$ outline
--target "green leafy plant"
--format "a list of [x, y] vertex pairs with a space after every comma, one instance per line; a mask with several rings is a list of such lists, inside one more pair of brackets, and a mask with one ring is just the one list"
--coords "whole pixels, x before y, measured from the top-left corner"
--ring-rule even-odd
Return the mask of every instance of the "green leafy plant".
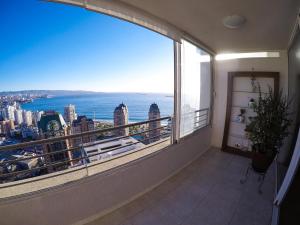
[[269, 87], [269, 92], [262, 96], [261, 88], [258, 85], [259, 93], [259, 97], [257, 101], [253, 104], [253, 109], [256, 114], [256, 116], [249, 118], [250, 122], [246, 127], [245, 131], [247, 132], [248, 137], [252, 143], [261, 153], [265, 153], [269, 155], [276, 155], [283, 143], [284, 138], [289, 135], [288, 128], [292, 122], [289, 118], [289, 109], [290, 103], [287, 99], [283, 94], [281, 89], [278, 95], [274, 95], [272, 88]]

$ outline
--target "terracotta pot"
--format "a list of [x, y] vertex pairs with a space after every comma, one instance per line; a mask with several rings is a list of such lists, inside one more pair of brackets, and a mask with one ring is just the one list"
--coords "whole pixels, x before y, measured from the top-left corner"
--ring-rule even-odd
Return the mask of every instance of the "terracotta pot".
[[256, 148], [258, 147], [253, 147], [252, 162], [252, 167], [256, 172], [261, 173], [266, 173], [266, 172], [272, 163], [274, 159], [276, 154], [272, 154], [272, 155], [264, 153], [263, 153]]

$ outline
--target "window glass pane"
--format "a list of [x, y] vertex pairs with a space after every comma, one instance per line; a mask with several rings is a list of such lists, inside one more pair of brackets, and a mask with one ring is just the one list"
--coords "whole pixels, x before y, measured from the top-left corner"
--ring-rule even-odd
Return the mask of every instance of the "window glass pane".
[[180, 131], [180, 137], [186, 136], [191, 133], [195, 130], [205, 126], [209, 123], [209, 112], [211, 97], [211, 58], [209, 54], [189, 42], [182, 40], [181, 51], [181, 108]]

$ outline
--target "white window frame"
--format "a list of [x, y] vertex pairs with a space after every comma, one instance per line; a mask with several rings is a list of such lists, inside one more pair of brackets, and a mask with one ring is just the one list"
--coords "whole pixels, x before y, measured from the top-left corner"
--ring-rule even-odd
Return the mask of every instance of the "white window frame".
[[183, 138], [187, 137], [195, 132], [208, 126], [211, 126], [212, 122], [213, 113], [214, 85], [213, 86], [214, 79], [214, 55], [211, 51], [207, 51], [207, 48], [203, 47], [201, 47], [201, 45], [195, 43], [195, 41], [192, 41], [188, 38], [181, 38], [183, 39], [190, 42], [191, 43], [205, 52], [210, 55], [211, 59], [210, 66], [211, 66], [210, 75], [211, 73], [210, 80], [211, 89], [210, 94], [210, 106], [208, 114], [208, 123], [206, 126], [202, 127], [183, 137], [180, 137], [181, 113], [181, 70], [182, 72], [181, 63], [181, 42], [174, 41], [174, 108], [173, 123], [172, 144], [177, 143]]

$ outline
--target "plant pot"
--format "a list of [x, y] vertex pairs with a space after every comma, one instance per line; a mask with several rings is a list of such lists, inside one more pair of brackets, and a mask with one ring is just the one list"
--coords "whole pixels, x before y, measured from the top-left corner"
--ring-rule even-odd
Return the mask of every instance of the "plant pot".
[[[274, 159], [276, 154], [269, 154], [261, 152], [257, 147], [253, 147], [252, 162], [252, 167], [254, 170], [255, 171], [259, 173], [266, 173], [266, 172], [272, 163]], [[276, 151], [271, 151], [274, 152]]]
[[251, 98], [249, 102], [248, 101], [248, 106], [250, 109], [254, 109], [253, 108], [255, 105], [255, 100]]
[[236, 121], [240, 123], [244, 123], [245, 121], [245, 116], [243, 115], [239, 115], [236, 117]]

